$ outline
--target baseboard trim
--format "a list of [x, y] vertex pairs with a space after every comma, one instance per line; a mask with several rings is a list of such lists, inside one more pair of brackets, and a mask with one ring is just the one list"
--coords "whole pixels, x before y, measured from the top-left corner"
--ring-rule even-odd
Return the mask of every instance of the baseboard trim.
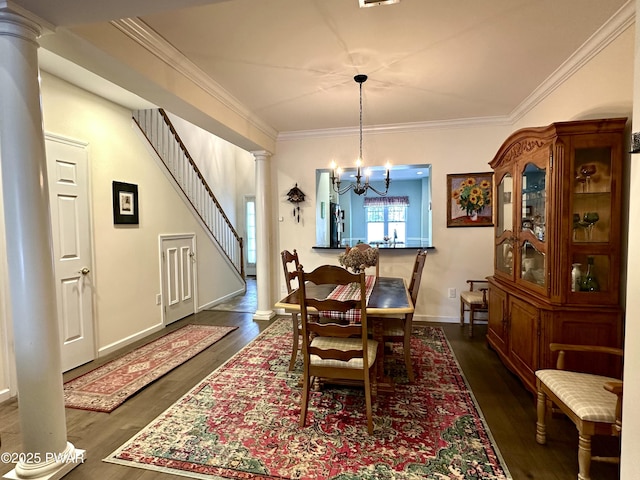
[[134, 342], [144, 338], [151, 334], [152, 334], [163, 329], [164, 325], [160, 323], [142, 331], [118, 341], [104, 347], [98, 350], [98, 358], [99, 358], [114, 352]]
[[207, 303], [198, 307], [198, 311], [200, 311], [214, 308], [216, 306], [227, 301], [232, 298], [238, 295], [246, 293], [246, 289], [241, 288], [234, 292], [228, 294], [222, 297]]

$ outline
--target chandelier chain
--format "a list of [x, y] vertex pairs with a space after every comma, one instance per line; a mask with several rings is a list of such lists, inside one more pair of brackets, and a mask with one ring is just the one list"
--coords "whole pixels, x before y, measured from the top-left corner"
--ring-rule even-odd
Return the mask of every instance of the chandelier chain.
[[[381, 196], [387, 196], [390, 182], [390, 166], [387, 162], [384, 181], [385, 187], [384, 191], [380, 191], [370, 184], [369, 174], [369, 170], [365, 171], [364, 175], [362, 173], [362, 166], [363, 160], [362, 156], [363, 148], [363, 107], [362, 84], [368, 79], [367, 75], [359, 74], [353, 78], [359, 85], [359, 156], [356, 169], [355, 182], [341, 188], [341, 181], [340, 177], [342, 170], [333, 161], [330, 176], [331, 183], [335, 192], [341, 195], [351, 190], [358, 195], [366, 195], [368, 190], [370, 190]], [[364, 182], [361, 181], [364, 176]]]
[[359, 85], [360, 96], [359, 111], [359, 157], [362, 162], [363, 159], [362, 153], [363, 131], [363, 112], [362, 89], [362, 82], [360, 82]]

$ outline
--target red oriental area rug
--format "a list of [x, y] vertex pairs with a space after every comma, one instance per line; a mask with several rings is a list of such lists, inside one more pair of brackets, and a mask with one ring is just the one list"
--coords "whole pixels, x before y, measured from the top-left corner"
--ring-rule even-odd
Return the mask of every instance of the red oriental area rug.
[[412, 342], [416, 379], [414, 385], [407, 382], [402, 358], [389, 360], [388, 371], [396, 381], [395, 394], [379, 394], [374, 405], [374, 436], [367, 435], [365, 405], [362, 389], [325, 386], [310, 397], [308, 427], [299, 428], [301, 361], [294, 372], [288, 372], [291, 343], [290, 318], [277, 321], [250, 344], [205, 379], [104, 461], [201, 479], [333, 479], [337, 480], [384, 479], [506, 479], [510, 477], [470, 390], [441, 328], [416, 325]]
[[149, 384], [196, 355], [238, 327], [231, 327], [200, 325], [188, 325], [155, 340], [64, 384], [65, 407], [103, 412], [110, 412], [122, 404], [131, 396]]

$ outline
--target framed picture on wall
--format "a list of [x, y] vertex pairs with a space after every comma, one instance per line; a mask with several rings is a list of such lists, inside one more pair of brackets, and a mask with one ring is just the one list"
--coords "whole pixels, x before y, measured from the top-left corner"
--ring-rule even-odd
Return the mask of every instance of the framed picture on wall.
[[113, 205], [114, 225], [122, 224], [137, 225], [139, 221], [138, 194], [138, 185], [114, 181], [112, 183]]
[[490, 226], [494, 225], [492, 196], [493, 182], [493, 173], [447, 174], [447, 227], [465, 227]]

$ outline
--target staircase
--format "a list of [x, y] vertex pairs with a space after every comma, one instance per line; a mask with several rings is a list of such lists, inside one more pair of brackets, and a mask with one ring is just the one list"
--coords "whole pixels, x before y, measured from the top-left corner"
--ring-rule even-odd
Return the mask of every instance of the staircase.
[[176, 131], [163, 108], [133, 111], [133, 119], [142, 132], [190, 203], [200, 219], [203, 225], [209, 232], [224, 254], [244, 281], [245, 275], [243, 256], [243, 240], [232, 225]]

